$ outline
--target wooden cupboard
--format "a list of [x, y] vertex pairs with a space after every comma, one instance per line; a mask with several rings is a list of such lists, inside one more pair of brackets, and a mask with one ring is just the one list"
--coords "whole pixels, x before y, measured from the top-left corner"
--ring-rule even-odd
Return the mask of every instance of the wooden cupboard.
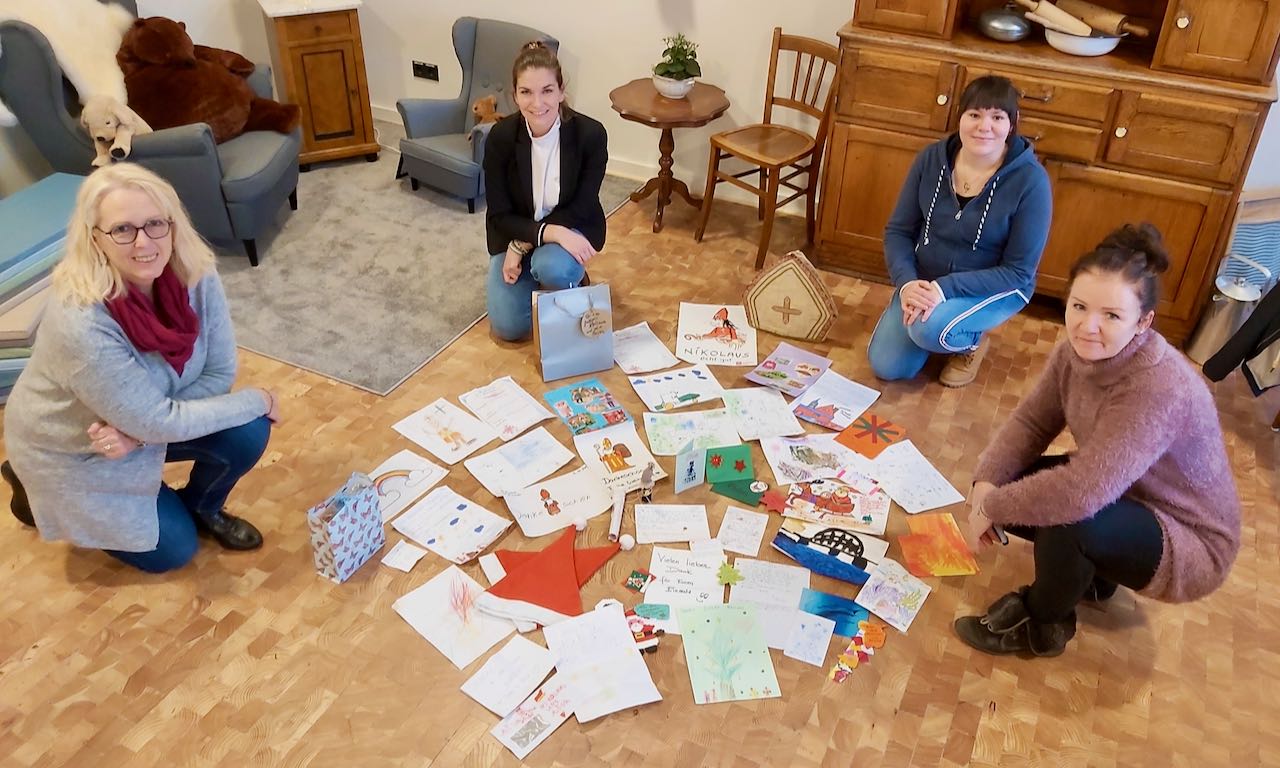
[[[852, 22], [841, 29], [841, 70], [827, 164], [823, 176], [815, 259], [824, 268], [886, 280], [882, 232], [915, 153], [955, 128], [956, 102], [967, 83], [988, 73], [1009, 77], [1022, 93], [1020, 132], [1031, 140], [1049, 172], [1054, 194], [1054, 220], [1037, 284], [1039, 294], [1062, 296], [1070, 264], [1121, 222], [1150, 221], [1164, 233], [1173, 263], [1164, 280], [1165, 297], [1158, 308], [1157, 326], [1174, 342], [1183, 342], [1194, 327], [1228, 239], [1241, 187], [1276, 90], [1273, 79], [1280, 34], [1280, 1], [1226, 0], [1235, 16], [1220, 11], [1221, 0], [1176, 0], [1149, 6], [1153, 18], [1162, 19], [1145, 45], [1126, 40], [1113, 54], [1095, 58], [1076, 57], [1050, 49], [1037, 29], [1022, 43], [999, 43], [976, 34], [972, 20], [981, 8], [964, 0], [859, 0]], [[1117, 8], [1133, 14], [1142, 0], [1118, 0]]]

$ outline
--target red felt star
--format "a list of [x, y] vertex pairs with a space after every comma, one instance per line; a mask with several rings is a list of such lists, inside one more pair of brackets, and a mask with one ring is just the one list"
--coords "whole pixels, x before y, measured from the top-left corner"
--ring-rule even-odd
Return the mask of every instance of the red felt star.
[[746, 466], [745, 461], [739, 459], [735, 461], [734, 468], [735, 471], [740, 473], [745, 471]]
[[720, 454], [713, 454], [709, 461], [714, 468], [718, 469], [721, 467], [723, 460], [723, 456]]
[[768, 510], [781, 514], [786, 509], [787, 497], [774, 490], [769, 490], [762, 495], [760, 501]]

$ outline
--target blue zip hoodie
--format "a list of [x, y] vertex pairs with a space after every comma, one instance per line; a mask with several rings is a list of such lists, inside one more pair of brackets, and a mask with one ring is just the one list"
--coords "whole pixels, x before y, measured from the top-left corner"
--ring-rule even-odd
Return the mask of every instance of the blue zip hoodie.
[[897, 288], [915, 279], [935, 280], [946, 298], [962, 296], [992, 296], [1017, 289], [1028, 302], [1033, 292], [1037, 268], [1048, 237], [1052, 211], [1052, 194], [1047, 174], [1026, 138], [1015, 136], [1002, 165], [964, 209], [953, 190], [951, 159], [961, 146], [958, 133], [921, 150], [914, 161], [885, 230], [885, 255], [890, 277]]

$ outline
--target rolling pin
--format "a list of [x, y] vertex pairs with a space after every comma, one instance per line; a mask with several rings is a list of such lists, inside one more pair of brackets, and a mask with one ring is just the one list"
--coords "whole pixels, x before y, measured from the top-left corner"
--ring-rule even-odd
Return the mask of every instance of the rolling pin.
[[1097, 31], [1110, 35], [1121, 35], [1127, 33], [1135, 37], [1146, 39], [1150, 34], [1149, 27], [1139, 22], [1132, 20], [1124, 14], [1105, 8], [1084, 0], [1058, 0], [1057, 5], [1059, 9], [1080, 19]]
[[1093, 34], [1093, 30], [1088, 24], [1063, 10], [1047, 0], [1017, 0], [1018, 4], [1029, 10], [1028, 18], [1060, 31], [1080, 36], [1089, 36]]

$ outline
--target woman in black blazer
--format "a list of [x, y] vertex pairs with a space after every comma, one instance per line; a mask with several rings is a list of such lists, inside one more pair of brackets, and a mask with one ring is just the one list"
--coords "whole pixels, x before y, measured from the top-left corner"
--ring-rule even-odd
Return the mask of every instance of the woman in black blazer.
[[513, 65], [512, 80], [518, 112], [499, 121], [490, 132], [485, 145], [484, 167], [487, 202], [486, 226], [490, 265], [487, 287], [487, 305], [493, 335], [512, 342], [530, 336], [532, 325], [531, 295], [535, 289], [559, 289], [578, 286], [585, 280], [585, 265], [604, 246], [606, 227], [599, 195], [608, 159], [606, 131], [601, 123], [567, 108], [562, 73], [556, 54], [539, 41], [524, 46]]

